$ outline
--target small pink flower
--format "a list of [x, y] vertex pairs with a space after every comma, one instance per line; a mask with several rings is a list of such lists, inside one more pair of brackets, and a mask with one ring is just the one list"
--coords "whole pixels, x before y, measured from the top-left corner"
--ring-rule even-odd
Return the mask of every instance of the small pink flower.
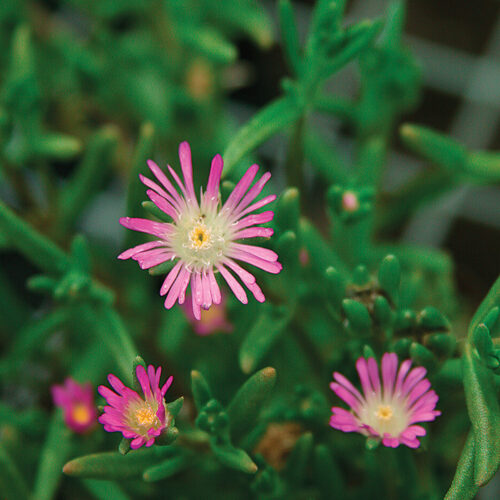
[[237, 260], [254, 266], [270, 273], [277, 274], [282, 268], [276, 253], [269, 249], [237, 242], [245, 239], [259, 237], [269, 238], [273, 233], [273, 229], [259, 226], [272, 220], [275, 212], [269, 210], [257, 214], [252, 213], [275, 200], [276, 195], [270, 195], [252, 204], [272, 174], [266, 173], [251, 186], [259, 167], [253, 164], [237, 184], [225, 203], [221, 207], [219, 186], [223, 167], [222, 157], [218, 154], [213, 158], [206, 191], [201, 193], [199, 203], [194, 191], [190, 144], [183, 142], [178, 148], [184, 183], [169, 165], [168, 169], [177, 186], [173, 185], [162, 170], [150, 159], [147, 164], [161, 185], [141, 175], [140, 180], [148, 187], [147, 195], [155, 205], [173, 220], [168, 223], [151, 221], [146, 219], [124, 217], [119, 221], [126, 228], [151, 234], [158, 239], [127, 250], [118, 256], [121, 260], [131, 258], [137, 261], [142, 269], [148, 269], [170, 260], [177, 261], [166, 277], [159, 294], [166, 297], [164, 304], [168, 310], [177, 302], [184, 304], [187, 286], [191, 284], [193, 314], [198, 321], [201, 316], [201, 308], [206, 309], [221, 302], [221, 293], [214, 273], [220, 273], [238, 299], [245, 305], [248, 301], [246, 292], [234, 275], [238, 277], [259, 302], [264, 302], [265, 298], [253, 275], [238, 264]]
[[104, 412], [98, 419], [106, 432], [121, 432], [125, 438], [132, 439], [131, 448], [136, 449], [144, 445], [148, 447], [152, 446], [156, 438], [169, 426], [172, 416], [168, 413], [164, 397], [173, 380], [171, 375], [160, 390], [159, 386], [161, 371], [161, 366], [155, 370], [153, 366], [149, 364], [147, 372], [141, 364], [136, 367], [136, 375], [143, 393], [143, 398], [135, 391], [127, 387], [113, 374], [108, 374], [108, 381], [116, 393], [105, 386], [99, 386], [98, 391], [106, 400], [108, 405], [104, 407]]
[[94, 401], [93, 390], [90, 383], [83, 384], [79, 384], [71, 378], [66, 378], [64, 385], [54, 385], [51, 390], [54, 403], [63, 409], [65, 423], [72, 431], [83, 434], [95, 426], [97, 419], [97, 410]]
[[223, 293], [222, 296], [221, 304], [214, 305], [208, 310], [201, 310], [201, 317], [198, 321], [194, 316], [192, 308], [186, 304], [183, 304], [182, 306], [187, 317], [196, 334], [203, 336], [209, 335], [218, 332], [228, 333], [233, 331], [233, 325], [228, 321], [226, 306], [227, 299]]
[[426, 430], [414, 423], [432, 421], [442, 413], [434, 409], [439, 398], [432, 389], [429, 380], [425, 378], [426, 368], [418, 367], [411, 370], [411, 360], [403, 361], [398, 371], [398, 359], [396, 353], [385, 353], [382, 358], [382, 383], [380, 379], [378, 365], [374, 358], [358, 358], [356, 365], [363, 391], [363, 395], [343, 376], [335, 371], [333, 375], [335, 381], [330, 384], [332, 390], [351, 407], [351, 412], [339, 407], [333, 407], [329, 426], [344, 432], [358, 432], [366, 436], [382, 438], [383, 445], [394, 448], [402, 444], [415, 449], [421, 444], [417, 438], [426, 434]]
[[343, 195], [342, 196], [342, 207], [345, 211], [349, 212], [353, 212], [357, 210], [358, 209], [360, 204], [358, 198], [357, 194], [352, 191], [345, 191]]

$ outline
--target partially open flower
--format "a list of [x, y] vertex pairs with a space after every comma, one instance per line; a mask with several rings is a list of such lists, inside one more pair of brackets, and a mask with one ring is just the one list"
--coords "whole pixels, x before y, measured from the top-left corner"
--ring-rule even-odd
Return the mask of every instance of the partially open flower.
[[275, 200], [276, 195], [270, 195], [258, 201], [254, 202], [271, 176], [268, 172], [252, 185], [259, 167], [252, 164], [221, 207], [219, 187], [223, 165], [222, 157], [218, 154], [213, 158], [206, 191], [201, 193], [199, 203], [194, 191], [191, 152], [188, 142], [182, 142], [178, 148], [184, 183], [169, 165], [168, 170], [178, 187], [174, 186], [160, 168], [152, 161], [147, 162], [161, 186], [146, 177], [140, 176], [143, 183], [150, 188], [147, 193], [152, 202], [172, 219], [172, 223], [156, 222], [145, 219], [124, 217], [119, 221], [126, 228], [154, 235], [157, 239], [130, 249], [119, 255], [120, 259], [134, 258], [142, 269], [148, 269], [170, 260], [177, 262], [166, 277], [159, 294], [166, 297], [164, 305], [169, 310], [175, 303], [184, 304], [187, 286], [191, 285], [193, 314], [198, 321], [201, 316], [201, 308], [206, 309], [221, 302], [221, 293], [214, 273], [219, 272], [238, 299], [246, 304], [248, 299], [245, 291], [234, 275], [238, 277], [259, 302], [264, 302], [265, 298], [253, 275], [235, 261], [240, 261], [274, 274], [280, 273], [282, 267], [275, 252], [266, 248], [240, 243], [240, 240], [258, 237], [271, 237], [274, 229], [258, 225], [272, 221], [275, 212], [269, 210], [258, 214], [252, 213]]
[[136, 449], [144, 445], [148, 447], [152, 445], [157, 437], [167, 430], [172, 418], [167, 409], [164, 397], [173, 380], [171, 375], [160, 389], [161, 366], [155, 370], [153, 366], [149, 364], [147, 372], [141, 364], [136, 367], [136, 375], [143, 393], [142, 397], [135, 391], [127, 387], [113, 374], [109, 374], [108, 381], [116, 393], [105, 386], [99, 386], [98, 391], [106, 400], [108, 405], [104, 407], [104, 413], [99, 417], [99, 421], [107, 432], [121, 432], [125, 438], [132, 439], [130, 447]]
[[330, 384], [332, 390], [351, 407], [351, 412], [339, 407], [333, 407], [329, 426], [344, 432], [357, 432], [367, 436], [382, 438], [382, 444], [388, 447], [396, 447], [403, 444], [411, 448], [417, 448], [420, 444], [418, 437], [426, 435], [426, 430], [414, 423], [432, 421], [442, 413], [434, 409], [439, 398], [432, 389], [429, 380], [425, 378], [426, 368], [418, 367], [411, 370], [411, 360], [403, 360], [398, 372], [398, 359], [395, 353], [384, 353], [382, 360], [382, 383], [379, 376], [379, 368], [374, 358], [358, 358], [356, 365], [363, 391], [363, 395], [340, 373], [335, 372], [333, 376], [335, 381]]
[[64, 385], [54, 385], [52, 388], [52, 394], [54, 403], [63, 409], [65, 423], [72, 431], [83, 434], [95, 426], [97, 419], [97, 410], [94, 401], [93, 390], [90, 383], [83, 384], [79, 384], [71, 378], [66, 378]]

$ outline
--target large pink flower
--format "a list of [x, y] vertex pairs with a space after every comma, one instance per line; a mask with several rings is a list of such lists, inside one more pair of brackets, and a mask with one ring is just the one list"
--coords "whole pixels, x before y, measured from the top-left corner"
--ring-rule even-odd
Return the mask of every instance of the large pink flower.
[[432, 389], [429, 380], [425, 378], [426, 368], [418, 367], [411, 370], [411, 360], [403, 360], [398, 372], [398, 359], [395, 353], [384, 353], [382, 360], [382, 383], [380, 379], [378, 365], [374, 358], [358, 358], [356, 365], [363, 391], [363, 395], [343, 376], [335, 371], [333, 375], [335, 381], [330, 384], [332, 390], [351, 407], [351, 412], [339, 407], [333, 407], [329, 426], [345, 432], [356, 432], [369, 436], [382, 438], [383, 446], [396, 447], [402, 444], [415, 449], [420, 445], [418, 437], [426, 435], [426, 430], [414, 423], [432, 421], [442, 413], [434, 409], [439, 398]]
[[234, 275], [238, 276], [259, 302], [264, 302], [265, 298], [253, 275], [235, 261], [241, 261], [272, 273], [278, 274], [282, 268], [276, 253], [268, 249], [237, 242], [245, 239], [259, 237], [271, 237], [273, 229], [257, 226], [271, 221], [274, 215], [272, 211], [251, 214], [276, 199], [276, 195], [271, 195], [252, 203], [260, 193], [271, 175], [267, 172], [250, 188], [259, 167], [253, 164], [243, 176], [222, 207], [219, 188], [223, 164], [222, 156], [217, 155], [213, 158], [206, 191], [201, 193], [199, 203], [194, 190], [190, 147], [186, 141], [179, 145], [179, 154], [184, 183], [169, 165], [168, 169], [177, 186], [173, 185], [161, 169], [150, 159], [147, 164], [161, 185], [141, 175], [142, 182], [148, 187], [147, 194], [151, 201], [172, 219], [171, 223], [157, 222], [145, 219], [124, 217], [119, 222], [127, 228], [153, 235], [158, 239], [130, 249], [119, 255], [120, 259], [134, 258], [142, 269], [148, 269], [169, 260], [177, 261], [166, 277], [159, 293], [166, 297], [164, 305], [168, 310], [178, 301], [181, 305], [185, 300], [187, 286], [191, 283], [193, 315], [200, 320], [200, 308], [209, 309], [212, 304], [220, 304], [221, 293], [215, 277], [216, 272], [220, 273], [238, 299], [245, 304], [248, 300], [245, 291]]
[[85, 433], [96, 425], [97, 417], [97, 409], [94, 402], [93, 390], [90, 383], [82, 384], [77, 383], [71, 378], [66, 378], [64, 385], [54, 385], [51, 390], [54, 403], [63, 409], [65, 423], [69, 428], [78, 433]]
[[131, 448], [136, 449], [144, 445], [148, 447], [152, 445], [157, 437], [167, 430], [172, 419], [167, 409], [164, 397], [173, 380], [171, 375], [160, 389], [159, 385], [161, 373], [161, 366], [155, 370], [153, 366], [149, 364], [147, 372], [141, 364], [136, 367], [136, 375], [143, 393], [143, 398], [135, 391], [127, 387], [113, 374], [109, 374], [108, 381], [116, 393], [107, 387], [102, 385], [97, 390], [106, 400], [109, 405], [104, 407], [104, 413], [99, 417], [99, 421], [107, 432], [121, 432], [125, 438], [132, 439]]

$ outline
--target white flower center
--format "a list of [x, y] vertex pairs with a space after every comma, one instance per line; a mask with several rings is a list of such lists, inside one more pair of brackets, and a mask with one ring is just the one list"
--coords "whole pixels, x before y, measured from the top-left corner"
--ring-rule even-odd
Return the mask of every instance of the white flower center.
[[179, 258], [186, 263], [187, 267], [196, 272], [202, 271], [219, 263], [227, 253], [233, 240], [234, 229], [232, 223], [227, 216], [215, 210], [209, 210], [204, 213], [198, 210], [183, 212], [174, 225], [175, 231], [169, 239], [170, 246]]
[[365, 405], [360, 408], [359, 413], [359, 418], [361, 422], [369, 426], [378, 434], [382, 436], [386, 433], [394, 437], [398, 437], [408, 426], [409, 416], [404, 401], [401, 401], [396, 398], [373, 398], [372, 400], [368, 400]]
[[[140, 403], [132, 404], [128, 409], [127, 419], [129, 427], [135, 431], [139, 436], [148, 437], [148, 431], [151, 429], [158, 429], [163, 425], [157, 415], [158, 407], [156, 400], [147, 400]], [[165, 425], [168, 426], [169, 419], [169, 415], [165, 407], [166, 415]]]

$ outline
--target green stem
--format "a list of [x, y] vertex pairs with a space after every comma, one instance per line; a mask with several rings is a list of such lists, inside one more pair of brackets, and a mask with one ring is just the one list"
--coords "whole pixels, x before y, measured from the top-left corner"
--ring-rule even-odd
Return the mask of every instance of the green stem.
[[287, 186], [304, 187], [304, 174], [303, 170], [304, 154], [304, 133], [306, 121], [306, 117], [304, 114], [295, 124], [293, 127], [286, 160]]

